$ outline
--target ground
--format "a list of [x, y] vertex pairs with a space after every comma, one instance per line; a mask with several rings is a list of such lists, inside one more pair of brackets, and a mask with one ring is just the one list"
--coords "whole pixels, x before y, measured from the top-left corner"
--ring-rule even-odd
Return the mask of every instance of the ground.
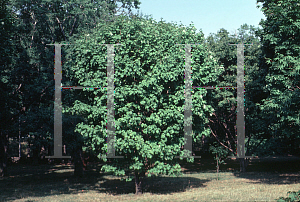
[[275, 157], [252, 159], [247, 168], [248, 172], [243, 174], [238, 172], [239, 168], [239, 164], [237, 160], [226, 160], [227, 165], [220, 165], [219, 181], [217, 180], [216, 163], [211, 159], [196, 159], [194, 164], [188, 166], [182, 163], [184, 176], [178, 178], [174, 178], [165, 176], [149, 178], [145, 180], [144, 193], [142, 196], [135, 196], [134, 182], [120, 182], [117, 177], [110, 176], [99, 172], [101, 165], [89, 165], [84, 178], [76, 178], [72, 177], [74, 169], [72, 165], [11, 166], [9, 169], [10, 176], [0, 179], [0, 201], [94, 201], [204, 201], [215, 201], [219, 200], [234, 201], [273, 201], [281, 197], [287, 197], [287, 191], [298, 191], [300, 186], [300, 157], [288, 156], [290, 157]]

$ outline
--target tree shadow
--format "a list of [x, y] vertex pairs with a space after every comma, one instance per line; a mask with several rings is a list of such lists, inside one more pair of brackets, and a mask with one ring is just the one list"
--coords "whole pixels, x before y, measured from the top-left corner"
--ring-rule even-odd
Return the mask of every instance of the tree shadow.
[[[94, 165], [89, 165], [88, 169], [83, 177], [77, 178], [73, 176], [74, 169], [73, 165], [52, 165], [30, 166], [9, 166], [9, 177], [0, 178], [0, 201], [10, 201], [23, 198], [32, 197], [41, 197], [64, 194], [74, 194], [88, 192], [90, 189], [99, 193], [108, 193], [116, 195], [135, 193], [135, 187], [134, 180], [130, 182], [120, 181], [117, 177], [107, 174], [100, 173], [101, 164]], [[231, 172], [235, 177], [239, 178], [250, 179], [247, 183], [262, 184], [294, 184], [300, 182], [300, 157], [296, 158], [266, 158], [254, 159], [249, 162], [246, 173], [240, 173], [238, 160], [227, 159], [225, 165], [220, 165], [220, 172]], [[205, 177], [189, 177], [185, 176], [177, 177], [168, 177], [164, 176], [158, 177], [147, 177], [144, 179], [143, 188], [144, 193], [163, 194], [168, 194], [178, 192], [183, 192], [191, 188], [198, 188], [205, 187], [205, 184], [213, 179], [216, 172], [216, 164], [213, 159], [195, 159], [195, 163], [181, 163], [184, 174], [190, 174], [197, 173], [201, 175], [204, 173]], [[205, 173], [213, 173], [212, 177]]]
[[[91, 190], [97, 191], [99, 193], [108, 193], [113, 195], [117, 195], [135, 193], [135, 187], [134, 180], [129, 182], [122, 181], [117, 177], [100, 172], [101, 164], [89, 166], [83, 177], [74, 177], [74, 165], [52, 165], [30, 166], [16, 165], [10, 167], [9, 177], [0, 178], [0, 201], [12, 201], [18, 199], [32, 197], [44, 197], [53, 195], [85, 193]], [[210, 180], [203, 180], [191, 177], [145, 177], [143, 187], [144, 193], [148, 193], [165, 194], [175, 192], [183, 192], [190, 188], [204, 187], [203, 184]]]
[[[144, 178], [143, 183], [143, 193], [162, 194], [167, 194], [179, 192], [183, 192], [191, 188], [195, 188], [206, 187], [205, 183], [209, 181], [191, 177], [169, 177], [162, 176], [158, 177], [148, 177]], [[114, 195], [126, 194], [135, 193], [135, 187], [134, 180], [129, 182], [121, 181], [117, 180], [108, 180], [104, 182], [103, 183], [103, 187], [106, 187], [106, 190], [100, 191]]]
[[[300, 182], [300, 157], [289, 155], [291, 156], [270, 156], [266, 157], [256, 158], [250, 160], [245, 173], [240, 172], [240, 165], [238, 159], [226, 159], [225, 161], [226, 165], [222, 164], [221, 163], [219, 172], [223, 173], [227, 172], [231, 172], [235, 177], [247, 179], [251, 180], [253, 184], [295, 184]], [[181, 164], [183, 168], [183, 173], [189, 174], [196, 173], [205, 173], [216, 172], [216, 162], [211, 158], [209, 159], [195, 159], [194, 163], [191, 164], [182, 162]]]
[[[181, 161], [180, 164], [181, 165], [183, 169], [182, 169], [184, 174], [203, 173], [212, 173], [216, 172], [217, 168], [216, 167], [216, 161], [212, 158], [214, 157], [209, 158], [205, 157], [207, 158], [200, 158], [194, 159], [194, 163], [188, 163], [185, 161]], [[239, 170], [239, 162], [235, 161], [231, 159], [225, 159], [225, 164], [222, 164], [218, 167], [220, 168], [220, 172], [238, 172]]]
[[207, 186], [203, 184], [211, 180], [193, 178], [195, 177], [155, 177], [147, 179], [146, 178], [147, 183], [144, 187], [145, 192], [148, 192], [156, 194], [167, 194], [179, 192], [183, 192], [189, 189], [194, 188], [202, 188]]
[[250, 161], [245, 173], [234, 173], [235, 177], [244, 178], [251, 180], [253, 184], [276, 184], [280, 185], [285, 184], [296, 184], [300, 182], [300, 158], [295, 156], [273, 156], [265, 157], [254, 159]]
[[91, 176], [91, 173], [96, 174], [97, 171], [87, 171], [86, 175], [82, 178], [78, 178], [74, 177], [74, 167], [71, 165], [42, 165], [38, 166], [20, 165], [9, 166], [9, 177], [0, 178], [0, 201], [9, 201], [23, 198], [32, 197], [43, 197], [52, 195], [65, 194], [72, 194], [81, 193], [88, 189], [88, 187], [94, 187], [96, 182], [97, 182], [95, 178]]

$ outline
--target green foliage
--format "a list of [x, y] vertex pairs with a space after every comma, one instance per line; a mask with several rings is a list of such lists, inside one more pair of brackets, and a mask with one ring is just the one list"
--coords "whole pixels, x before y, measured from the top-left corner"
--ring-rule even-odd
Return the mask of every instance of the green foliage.
[[[235, 35], [230, 35], [228, 31], [224, 29], [220, 29], [216, 34], [212, 34], [206, 38], [206, 43], [209, 49], [216, 57], [219, 66], [225, 69], [218, 79], [217, 86], [236, 86], [237, 60], [237, 47], [228, 45], [229, 44], [235, 44], [243, 42], [245, 44], [253, 44], [252, 46], [246, 45], [244, 47], [244, 53], [245, 57], [244, 61], [245, 65], [245, 102], [246, 148], [246, 155], [252, 155], [257, 148], [256, 139], [260, 139], [268, 134], [268, 131], [266, 125], [266, 120], [262, 119], [260, 113], [259, 108], [260, 100], [266, 96], [263, 90], [264, 85], [260, 78], [263, 71], [259, 69], [259, 55], [261, 54], [259, 38], [255, 34], [259, 29], [251, 25], [243, 24]], [[218, 89], [209, 91], [209, 100], [215, 111], [211, 117], [209, 117], [209, 125], [212, 131], [214, 141], [218, 141], [220, 145], [228, 147], [228, 151], [235, 156], [236, 146], [236, 95], [237, 97], [236, 89]]]
[[[283, 146], [291, 148], [288, 152], [299, 153], [299, 55], [299, 2], [294, 0], [279, 1], [269, 0], [258, 0], [263, 3], [262, 10], [268, 19], [261, 21], [262, 29], [257, 29], [252, 26], [242, 25], [236, 38], [223, 29], [216, 34], [208, 37], [205, 44], [202, 34], [195, 34], [195, 28], [178, 26], [170, 23], [159, 22], [134, 16], [130, 18], [123, 15], [114, 19], [118, 2], [130, 11], [133, 2], [136, 9], [140, 2], [136, 0], [106, 1], [95, 2], [86, 0], [58, 1], [32, 1], [24, 0], [18, 1], [10, 0], [1, 2], [0, 40], [4, 45], [0, 47], [0, 54], [3, 59], [0, 65], [1, 105], [4, 109], [0, 112], [1, 124], [1, 132], [8, 131], [10, 136], [18, 135], [18, 116], [21, 115], [21, 129], [24, 135], [33, 134], [32, 142], [35, 148], [51, 144], [53, 131], [53, 46], [45, 46], [52, 43], [69, 42], [73, 45], [62, 47], [63, 85], [106, 86], [107, 47], [98, 45], [119, 43], [124, 46], [115, 46], [115, 100], [116, 154], [126, 158], [109, 160], [102, 170], [121, 176], [130, 176], [131, 171], [148, 172], [148, 176], [163, 174], [180, 176], [180, 166], [174, 156], [184, 155], [183, 144], [184, 81], [184, 46], [177, 46], [174, 44], [196, 43], [201, 45], [192, 46], [193, 86], [236, 86], [236, 47], [227, 43], [253, 43], [253, 46], [245, 46], [245, 97], [246, 141], [247, 155], [271, 155], [284, 152]], [[106, 136], [106, 89], [86, 90], [63, 90], [63, 103], [65, 115], [63, 118], [64, 142], [68, 142], [70, 148], [76, 148], [78, 142], [86, 144], [84, 148], [98, 155], [105, 154], [107, 149]], [[193, 89], [193, 141], [198, 141], [200, 137], [213, 135], [219, 143], [226, 145], [233, 154], [235, 149], [236, 90], [221, 89], [215, 90]], [[216, 152], [218, 165], [221, 161], [222, 149], [215, 145], [211, 151]], [[77, 120], [70, 119], [75, 113]]]
[[[34, 134], [32, 142], [37, 149], [42, 146], [53, 145], [53, 124], [54, 94], [53, 70], [54, 66], [53, 59], [54, 46], [45, 45], [64, 42], [68, 42], [72, 38], [76, 38], [77, 34], [81, 34], [85, 31], [91, 30], [99, 23], [108, 23], [112, 21], [117, 7], [116, 3], [121, 1], [126, 8], [130, 10], [133, 2], [135, 9], [141, 3], [137, 0], [125, 0], [109, 2], [103, 1], [98, 2], [71, 0], [73, 1], [53, 1], [45, 0], [39, 1], [17, 0], [10, 0], [5, 2], [1, 0], [1, 23], [0, 21], [1, 34], [0, 38], [4, 45], [0, 48], [1, 55], [7, 63], [2, 65], [1, 60], [1, 81], [4, 85], [1, 101], [1, 106], [5, 106], [6, 111], [1, 112], [0, 116], [6, 126], [0, 126], [1, 130], [7, 129], [11, 137], [19, 134], [19, 124], [18, 119], [21, 115], [21, 136], [26, 136], [30, 133]], [[69, 149], [75, 148], [75, 143], [80, 139], [71, 127], [66, 127], [72, 120], [69, 116], [63, 116], [63, 139]], [[76, 98], [77, 99], [81, 96], [82, 92], [71, 92], [68, 90], [62, 90], [62, 104], [68, 106]], [[68, 76], [64, 70], [66, 50], [62, 46], [62, 60], [63, 78], [62, 83], [67, 85], [73, 83], [68, 81]], [[2, 9], [7, 2], [6, 11]]]
[[[234, 152], [235, 131], [234, 127], [236, 120], [236, 89], [215, 89], [208, 92], [209, 102], [215, 110], [213, 114], [209, 118], [209, 125], [214, 136], [214, 140], [215, 142], [217, 137], [219, 141], [225, 144], [229, 142], [231, 144], [227, 146]], [[228, 31], [224, 29], [220, 29], [217, 34], [212, 34], [206, 38], [206, 43], [209, 50], [215, 57], [219, 66], [224, 70], [222, 74], [217, 78], [218, 81], [215, 86], [236, 86], [236, 65], [237, 61], [236, 48], [235, 46], [229, 46], [228, 44], [238, 43], [236, 39], [229, 35]]]
[[[299, 23], [300, 16], [299, 12], [300, 6], [299, 1], [294, 0], [278, 1], [264, 0], [262, 1], [258, 1], [263, 3], [262, 10], [266, 16], [266, 20], [262, 20], [260, 23], [263, 29], [257, 34], [261, 37], [262, 49], [262, 56], [260, 59], [260, 66], [266, 70], [261, 76], [261, 77], [265, 82], [264, 90], [268, 92], [269, 96], [263, 99], [259, 109], [263, 112], [265, 118], [270, 120], [267, 124], [267, 126], [274, 138], [279, 139], [283, 138], [290, 139], [299, 140], [299, 99], [300, 93], [299, 89], [300, 83], [299, 77], [300, 63], [299, 55], [300, 51], [299, 40], [299, 34], [300, 30]], [[298, 141], [297, 140], [295, 143], [290, 146], [299, 148]]]
[[8, 131], [13, 128], [9, 123], [15, 112], [15, 108], [19, 106], [19, 102], [15, 100], [16, 96], [12, 95], [15, 89], [15, 87], [12, 82], [13, 80], [11, 72], [13, 68], [12, 61], [13, 63], [13, 57], [16, 52], [14, 45], [14, 41], [12, 40], [11, 36], [15, 34], [15, 30], [14, 21], [15, 23], [14, 15], [9, 8], [9, 0], [5, 0], [0, 2], [0, 28], [1, 32], [0, 39], [1, 44], [0, 51], [1, 60], [0, 65], [0, 76], [1, 74], [0, 83], [0, 87], [1, 85], [0, 92], [1, 95], [0, 100], [0, 105], [2, 108], [0, 112], [0, 119], [2, 120], [0, 123], [0, 128], [1, 132]]
[[[184, 143], [183, 123], [184, 113], [184, 59], [185, 53], [184, 46], [175, 46], [179, 44], [200, 43], [200, 45], [192, 46], [192, 63], [193, 72], [192, 76], [193, 86], [206, 86], [214, 81], [223, 70], [216, 66], [214, 59], [209, 57], [205, 46], [201, 45], [204, 36], [200, 33], [195, 35], [195, 28], [178, 26], [160, 21], [156, 22], [152, 19], [145, 19], [135, 16], [130, 19], [122, 15], [114, 22], [103, 28], [92, 32], [86, 37], [73, 41], [74, 45], [69, 47], [69, 57], [68, 71], [72, 80], [76, 81], [81, 86], [107, 86], [106, 62], [107, 48], [98, 44], [120, 44], [124, 46], [115, 46], [115, 55], [114, 59], [115, 69], [114, 81], [115, 87], [115, 145], [116, 156], [124, 156], [124, 159], [112, 159], [103, 166], [102, 170], [106, 172], [112, 172], [116, 175], [127, 177], [134, 171], [145, 173], [149, 176], [163, 174], [177, 176], [181, 174], [180, 166], [175, 156], [183, 156], [185, 152], [181, 148]], [[88, 123], [77, 124], [76, 131], [88, 139], [87, 145], [94, 149], [100, 151], [99, 156], [106, 153], [107, 146], [106, 117], [107, 113], [106, 104], [106, 88], [94, 89], [84, 89], [85, 99], [75, 101], [73, 107], [62, 109], [67, 113], [81, 114], [88, 118]], [[206, 126], [208, 114], [213, 112], [212, 107], [205, 102], [206, 89], [193, 89], [193, 123], [194, 141], [210, 134]], [[89, 78], [81, 77], [86, 74]], [[186, 159], [192, 162], [194, 159]]]
[[281, 197], [276, 201], [279, 202], [299, 202], [300, 200], [300, 190], [297, 192], [293, 191], [293, 192], [291, 191], [287, 192], [288, 196], [287, 198]]
[[217, 146], [212, 145], [209, 149], [212, 154], [215, 154], [214, 160], [215, 158], [217, 165], [216, 164], [217, 171], [217, 178], [219, 181], [219, 170], [220, 164], [225, 164], [225, 163], [224, 159], [228, 159], [227, 158], [229, 155], [228, 149], [227, 151], [223, 146]]

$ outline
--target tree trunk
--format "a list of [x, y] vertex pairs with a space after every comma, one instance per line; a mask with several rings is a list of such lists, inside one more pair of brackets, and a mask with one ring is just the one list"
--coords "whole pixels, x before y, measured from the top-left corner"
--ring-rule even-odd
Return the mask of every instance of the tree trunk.
[[219, 163], [218, 165], [219, 160], [217, 155], [216, 153], [217, 165], [217, 180], [219, 180]]
[[240, 163], [240, 172], [246, 172], [246, 169], [249, 163], [249, 158], [241, 158], [239, 159]]
[[32, 160], [32, 164], [36, 166], [37, 165], [39, 164], [39, 154], [40, 150], [39, 147], [35, 147], [33, 150]]
[[138, 173], [136, 170], [135, 172], [135, 183], [136, 193], [134, 194], [138, 195], [143, 194], [143, 186], [142, 181], [145, 174], [146, 173]]
[[83, 163], [84, 163], [82, 159], [83, 159], [82, 147], [81, 146], [76, 149], [75, 148], [74, 155], [74, 168], [75, 166], [74, 172], [74, 176], [78, 177], [82, 177], [84, 174], [84, 167]]
[[7, 166], [8, 160], [7, 162], [8, 154], [8, 135], [1, 131], [0, 142], [0, 177], [3, 177], [8, 176], [7, 170]]
[[19, 117], [19, 160], [21, 157], [21, 135], [20, 122], [20, 115]]

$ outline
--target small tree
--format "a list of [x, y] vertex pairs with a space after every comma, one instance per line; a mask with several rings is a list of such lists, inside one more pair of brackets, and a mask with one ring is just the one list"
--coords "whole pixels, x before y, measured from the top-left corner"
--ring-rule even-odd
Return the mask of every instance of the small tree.
[[[135, 178], [136, 194], [142, 193], [142, 181], [145, 176], [158, 175], [163, 174], [173, 176], [178, 176], [182, 174], [178, 156], [185, 156], [186, 151], [182, 150], [184, 143], [184, 105], [185, 99], [184, 66], [185, 46], [176, 46], [176, 44], [198, 44], [203, 42], [203, 33], [195, 34], [195, 27], [178, 27], [174, 25], [134, 16], [130, 19], [128, 17], [122, 16], [108, 26], [89, 34], [87, 38], [83, 37], [69, 46], [70, 52], [69, 76], [81, 86], [107, 86], [107, 48], [98, 44], [120, 44], [124, 46], [116, 46], [114, 61], [115, 67], [114, 83], [115, 87], [114, 99], [115, 105], [115, 156], [124, 156], [124, 159], [110, 159], [101, 169], [105, 172], [111, 172], [129, 181]], [[73, 112], [86, 117], [89, 122], [78, 124], [76, 130], [87, 138], [86, 145], [95, 150], [99, 151], [99, 157], [107, 152], [106, 131], [107, 102], [106, 89], [102, 88], [96, 90], [84, 89], [85, 100], [76, 100], [73, 107], [66, 108], [64, 112]], [[191, 62], [193, 70], [192, 76], [193, 86], [206, 86], [216, 81], [221, 70], [203, 45], [192, 46], [192, 55]], [[207, 90], [203, 89], [194, 89], [192, 106], [193, 116], [194, 141], [210, 134], [209, 129], [204, 126], [208, 121], [207, 117], [213, 112], [212, 107], [206, 103], [205, 98]], [[193, 162], [193, 159], [186, 158], [188, 162]], [[81, 77], [86, 74], [89, 78]]]
[[216, 160], [217, 166], [216, 164], [217, 172], [217, 180], [219, 180], [219, 168], [220, 164], [225, 164], [224, 158], [225, 160], [228, 157], [229, 153], [223, 146], [212, 146], [214, 145], [210, 146], [209, 150], [214, 154], [215, 154], [214, 160]]

